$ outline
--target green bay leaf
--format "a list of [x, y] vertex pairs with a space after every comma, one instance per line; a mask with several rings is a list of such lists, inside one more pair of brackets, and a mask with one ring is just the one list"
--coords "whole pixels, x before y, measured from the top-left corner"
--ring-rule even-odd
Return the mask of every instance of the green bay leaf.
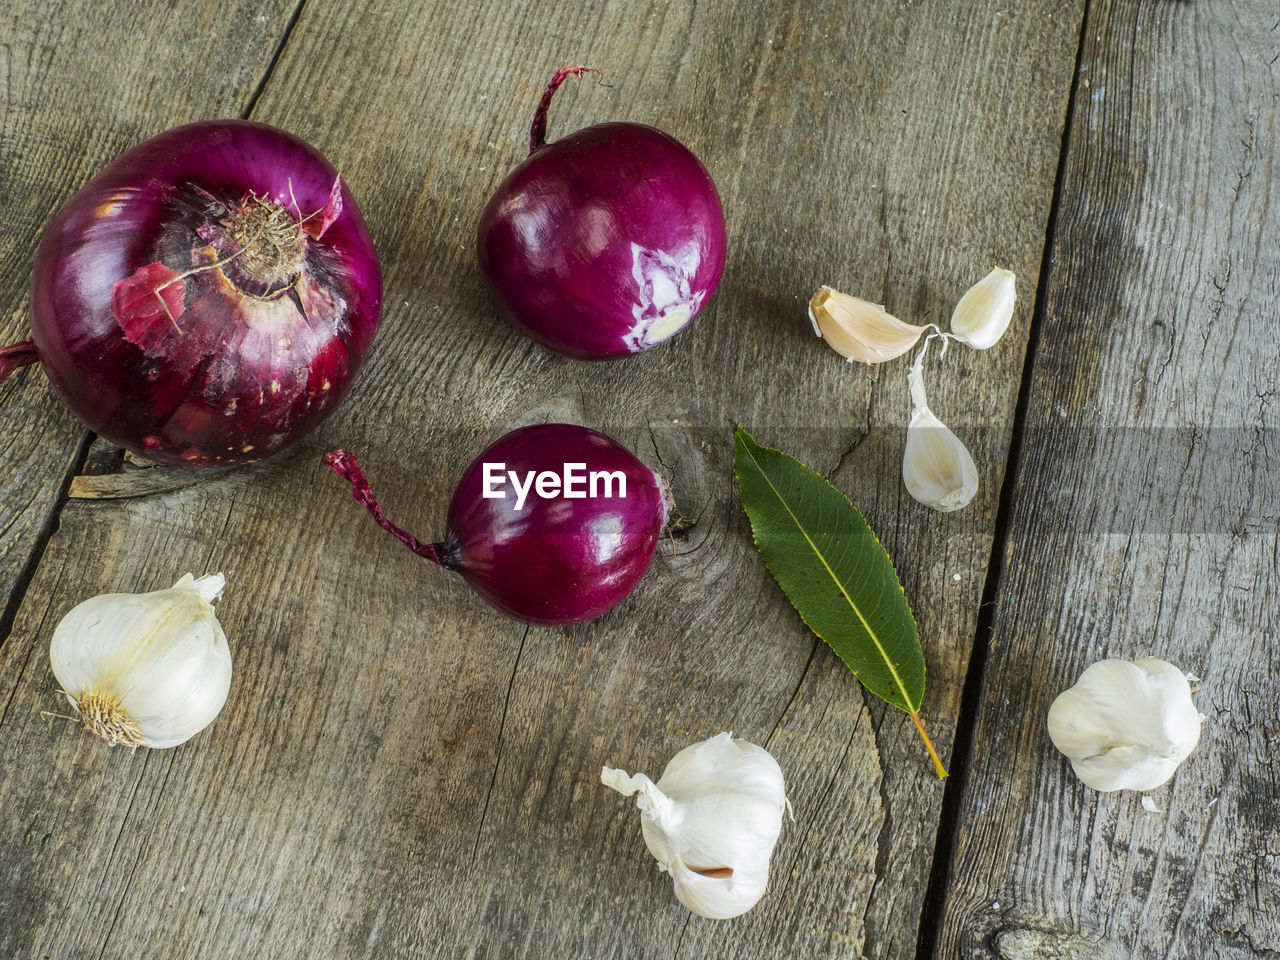
[[918, 716], [925, 688], [925, 665], [916, 623], [889, 555], [851, 501], [818, 473], [783, 452], [759, 445], [743, 428], [735, 427], [735, 473], [756, 544], [769, 570], [808, 627], [834, 650], [872, 693], [911, 715], [942, 777], [946, 775]]

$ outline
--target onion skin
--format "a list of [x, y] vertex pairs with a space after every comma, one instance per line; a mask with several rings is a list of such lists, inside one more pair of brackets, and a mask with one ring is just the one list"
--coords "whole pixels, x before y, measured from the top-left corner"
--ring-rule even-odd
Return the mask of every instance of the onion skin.
[[[250, 462], [276, 453], [314, 428], [346, 396], [378, 327], [383, 283], [372, 241], [352, 195], [323, 155], [297, 137], [261, 123], [224, 119], [179, 127], [144, 142], [116, 159], [64, 206], [45, 233], [36, 256], [31, 285], [32, 332], [41, 363], [60, 398], [95, 432], [147, 459], [173, 465], [209, 466]], [[263, 238], [274, 236], [262, 211], [286, 242], [278, 256]]]
[[[561, 626], [593, 620], [618, 604], [634, 589], [649, 568], [667, 518], [669, 501], [666, 483], [622, 445], [597, 431], [571, 424], [544, 424], [517, 429], [496, 441], [467, 467], [450, 502], [445, 539], [433, 544], [422, 543], [386, 520], [353, 456], [341, 450], [328, 454], [324, 463], [351, 482], [356, 499], [369, 509], [378, 522], [416, 553], [462, 575], [479, 595], [509, 617], [534, 625]], [[586, 463], [586, 471], [621, 471], [626, 477], [626, 497], [572, 499], [539, 497], [531, 491], [521, 510], [515, 510], [516, 496], [507, 482], [505, 498], [484, 498], [484, 463], [502, 463], [523, 478], [529, 471], [562, 473], [565, 463]]]
[[477, 247], [480, 265], [506, 315], [518, 329], [552, 349], [572, 357], [597, 360], [621, 357], [646, 350], [683, 329], [714, 292], [723, 270], [727, 244], [723, 208], [712, 179], [698, 159], [679, 141], [654, 127], [619, 121], [591, 126], [549, 144], [542, 143], [549, 99], [566, 75], [583, 73], [588, 68], [566, 67], [555, 75], [536, 114], [531, 137], [531, 155], [502, 182], [483, 212], [478, 229]]

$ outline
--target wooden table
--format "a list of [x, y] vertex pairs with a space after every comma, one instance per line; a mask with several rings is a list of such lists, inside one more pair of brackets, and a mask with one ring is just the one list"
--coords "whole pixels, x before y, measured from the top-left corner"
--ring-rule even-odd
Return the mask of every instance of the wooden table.
[[[7, 958], [1006, 958], [1254, 958], [1280, 953], [1280, 673], [1276, 656], [1280, 337], [1280, 22], [1269, 0], [1027, 0], [1002, 6], [978, 0], [432, 3], [334, 0], [192, 3], [119, 0], [57, 6], [9, 0], [0, 20], [0, 329], [6, 343], [27, 335], [27, 278], [38, 238], [58, 207], [115, 154], [175, 123], [235, 115], [280, 125], [316, 144], [344, 173], [368, 219], [387, 275], [384, 326], [360, 381], [338, 413], [311, 437], [272, 461], [214, 476], [138, 467], [81, 429], [34, 368], [0, 386], [0, 956]], [[474, 264], [474, 225], [486, 197], [521, 156], [534, 104], [551, 71], [566, 62], [604, 67], [613, 86], [571, 82], [551, 109], [551, 137], [609, 118], [649, 122], [680, 137], [706, 162], [725, 198], [731, 246], [724, 280], [708, 310], [680, 337], [644, 356], [598, 366], [564, 359], [519, 336], [499, 319]], [[503, 431], [547, 419], [576, 421], [614, 434], [668, 478], [689, 526], [620, 608], [578, 629], [525, 629], [378, 531], [319, 458], [337, 444], [359, 452], [392, 516], [423, 535], [437, 534], [460, 467]], [[824, 472], [860, 506], [893, 555], [919, 621], [930, 676], [924, 716], [954, 775], [939, 783], [908, 719], [872, 697], [798, 619], [757, 558], [731, 477], [731, 419]], [[91, 594], [165, 587], [187, 570], [228, 575], [220, 613], [236, 657], [232, 695], [214, 727], [174, 751], [113, 750], [47, 713], [62, 711], [46, 651], [58, 618]], [[645, 851], [633, 806], [597, 782], [603, 763], [656, 774], [677, 748], [725, 729], [767, 746], [784, 767], [795, 812], [775, 853], [770, 895], [744, 919], [716, 924], [687, 914]], [[962, 291], [997, 263], [1017, 271], [1021, 299], [1010, 334], [986, 354], [955, 347], [931, 368], [931, 405], [974, 451], [983, 485], [967, 510], [940, 516], [910, 500], [899, 481], [908, 403], [904, 363], [850, 367], [811, 335], [803, 305], [823, 282], [885, 304], [907, 320], [944, 322]], [[1093, 660], [1150, 653], [1202, 676], [1203, 742], [1147, 814], [1137, 796], [1084, 789], [1046, 738], [1047, 704]]]

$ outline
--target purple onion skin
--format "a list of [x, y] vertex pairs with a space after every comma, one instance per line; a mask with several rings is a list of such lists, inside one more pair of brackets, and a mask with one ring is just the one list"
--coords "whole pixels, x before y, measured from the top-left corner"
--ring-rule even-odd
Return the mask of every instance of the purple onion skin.
[[[485, 208], [478, 229], [478, 260], [508, 318], [518, 329], [552, 349], [572, 357], [597, 360], [621, 357], [646, 350], [683, 329], [714, 292], [724, 267], [727, 240], [722, 204], [710, 175], [694, 155], [674, 137], [643, 124], [616, 122], [588, 127], [547, 145], [538, 143], [548, 95], [535, 122], [532, 154], [504, 180]], [[563, 70], [548, 91], [553, 93]]]
[[238, 120], [192, 123], [158, 135], [120, 156], [65, 205], [47, 230], [37, 253], [31, 287], [32, 332], [41, 362], [57, 393], [92, 430], [150, 460], [177, 465], [210, 466], [254, 461], [280, 451], [315, 427], [346, 395], [378, 328], [383, 285], [376, 253], [356, 203], [332, 165], [307, 142], [268, 125]]
[[[341, 449], [325, 455], [324, 463], [351, 483], [354, 498], [368, 509], [378, 524], [420, 556], [460, 573], [480, 596], [509, 617], [534, 625], [561, 626], [593, 620], [619, 603], [634, 589], [651, 564], [670, 507], [666, 483], [617, 441], [588, 428], [569, 424], [546, 424], [522, 428], [503, 436], [472, 462], [461, 478], [450, 505], [445, 538], [437, 543], [425, 543], [388, 521], [353, 455]], [[595, 471], [622, 472], [626, 482], [626, 496], [590, 498], [539, 497], [532, 487], [520, 511], [510, 481], [502, 486], [505, 498], [484, 497], [484, 464], [504, 464], [503, 471], [515, 471], [524, 485], [528, 471], [562, 474], [566, 463], [585, 464], [585, 474]]]
[[[442, 561], [458, 570], [477, 593], [506, 615], [534, 625], [566, 625], [592, 620], [618, 604], [634, 589], [650, 566], [667, 518], [668, 500], [664, 482], [621, 444], [594, 430], [572, 424], [547, 424], [522, 428], [504, 436], [482, 453], [464, 472], [450, 504]], [[483, 463], [500, 461], [523, 477], [528, 470], [562, 472], [564, 463], [586, 463], [586, 471], [620, 471], [626, 476], [626, 498], [544, 499], [531, 492], [521, 511], [515, 510], [515, 496], [508, 482], [505, 499], [483, 498]]]

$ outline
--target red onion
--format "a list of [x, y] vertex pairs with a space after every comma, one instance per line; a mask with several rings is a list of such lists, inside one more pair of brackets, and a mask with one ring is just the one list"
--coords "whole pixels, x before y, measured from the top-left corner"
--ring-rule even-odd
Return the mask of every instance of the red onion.
[[152, 138], [119, 157], [65, 205], [49, 227], [38, 250], [30, 288], [34, 346], [20, 344], [0, 352], [0, 378], [14, 367], [38, 359], [66, 404], [96, 433], [153, 461], [202, 466], [253, 461], [277, 452], [315, 427], [345, 396], [379, 325], [382, 279], [371, 239], [350, 192], [323, 155], [297, 137], [263, 124], [224, 119], [186, 125]]
[[553, 95], [564, 79], [592, 69], [572, 65], [555, 73], [534, 115], [530, 156], [505, 179], [489, 202], [479, 223], [477, 248], [480, 264], [513, 325], [534, 339], [563, 354], [586, 359], [608, 359], [641, 352], [676, 334], [695, 316], [718, 285], [725, 261], [726, 235], [721, 201], [707, 170], [684, 145], [659, 129], [635, 123], [607, 123], [589, 127], [546, 145], [546, 114]]
[[[324, 463], [352, 483], [353, 496], [367, 507], [378, 523], [417, 554], [462, 575], [476, 592], [507, 616], [535, 625], [563, 625], [589, 621], [615, 606], [632, 591], [649, 567], [667, 517], [669, 502], [666, 483], [619, 443], [596, 431], [572, 424], [546, 424], [522, 428], [505, 435], [484, 451], [465, 471], [449, 507], [445, 538], [438, 543], [423, 543], [386, 519], [354, 457], [342, 449], [326, 455]], [[562, 475], [574, 464], [567, 489], [547, 497], [551, 482], [541, 490], [530, 478], [545, 472]], [[563, 491], [591, 493], [590, 474], [614, 473], [608, 493], [602, 478], [592, 496], [566, 498]], [[486, 463], [490, 477], [515, 473], [500, 486], [489, 480], [489, 491], [501, 490], [503, 497], [486, 497]], [[521, 485], [527, 493], [522, 502], [518, 490]]]

